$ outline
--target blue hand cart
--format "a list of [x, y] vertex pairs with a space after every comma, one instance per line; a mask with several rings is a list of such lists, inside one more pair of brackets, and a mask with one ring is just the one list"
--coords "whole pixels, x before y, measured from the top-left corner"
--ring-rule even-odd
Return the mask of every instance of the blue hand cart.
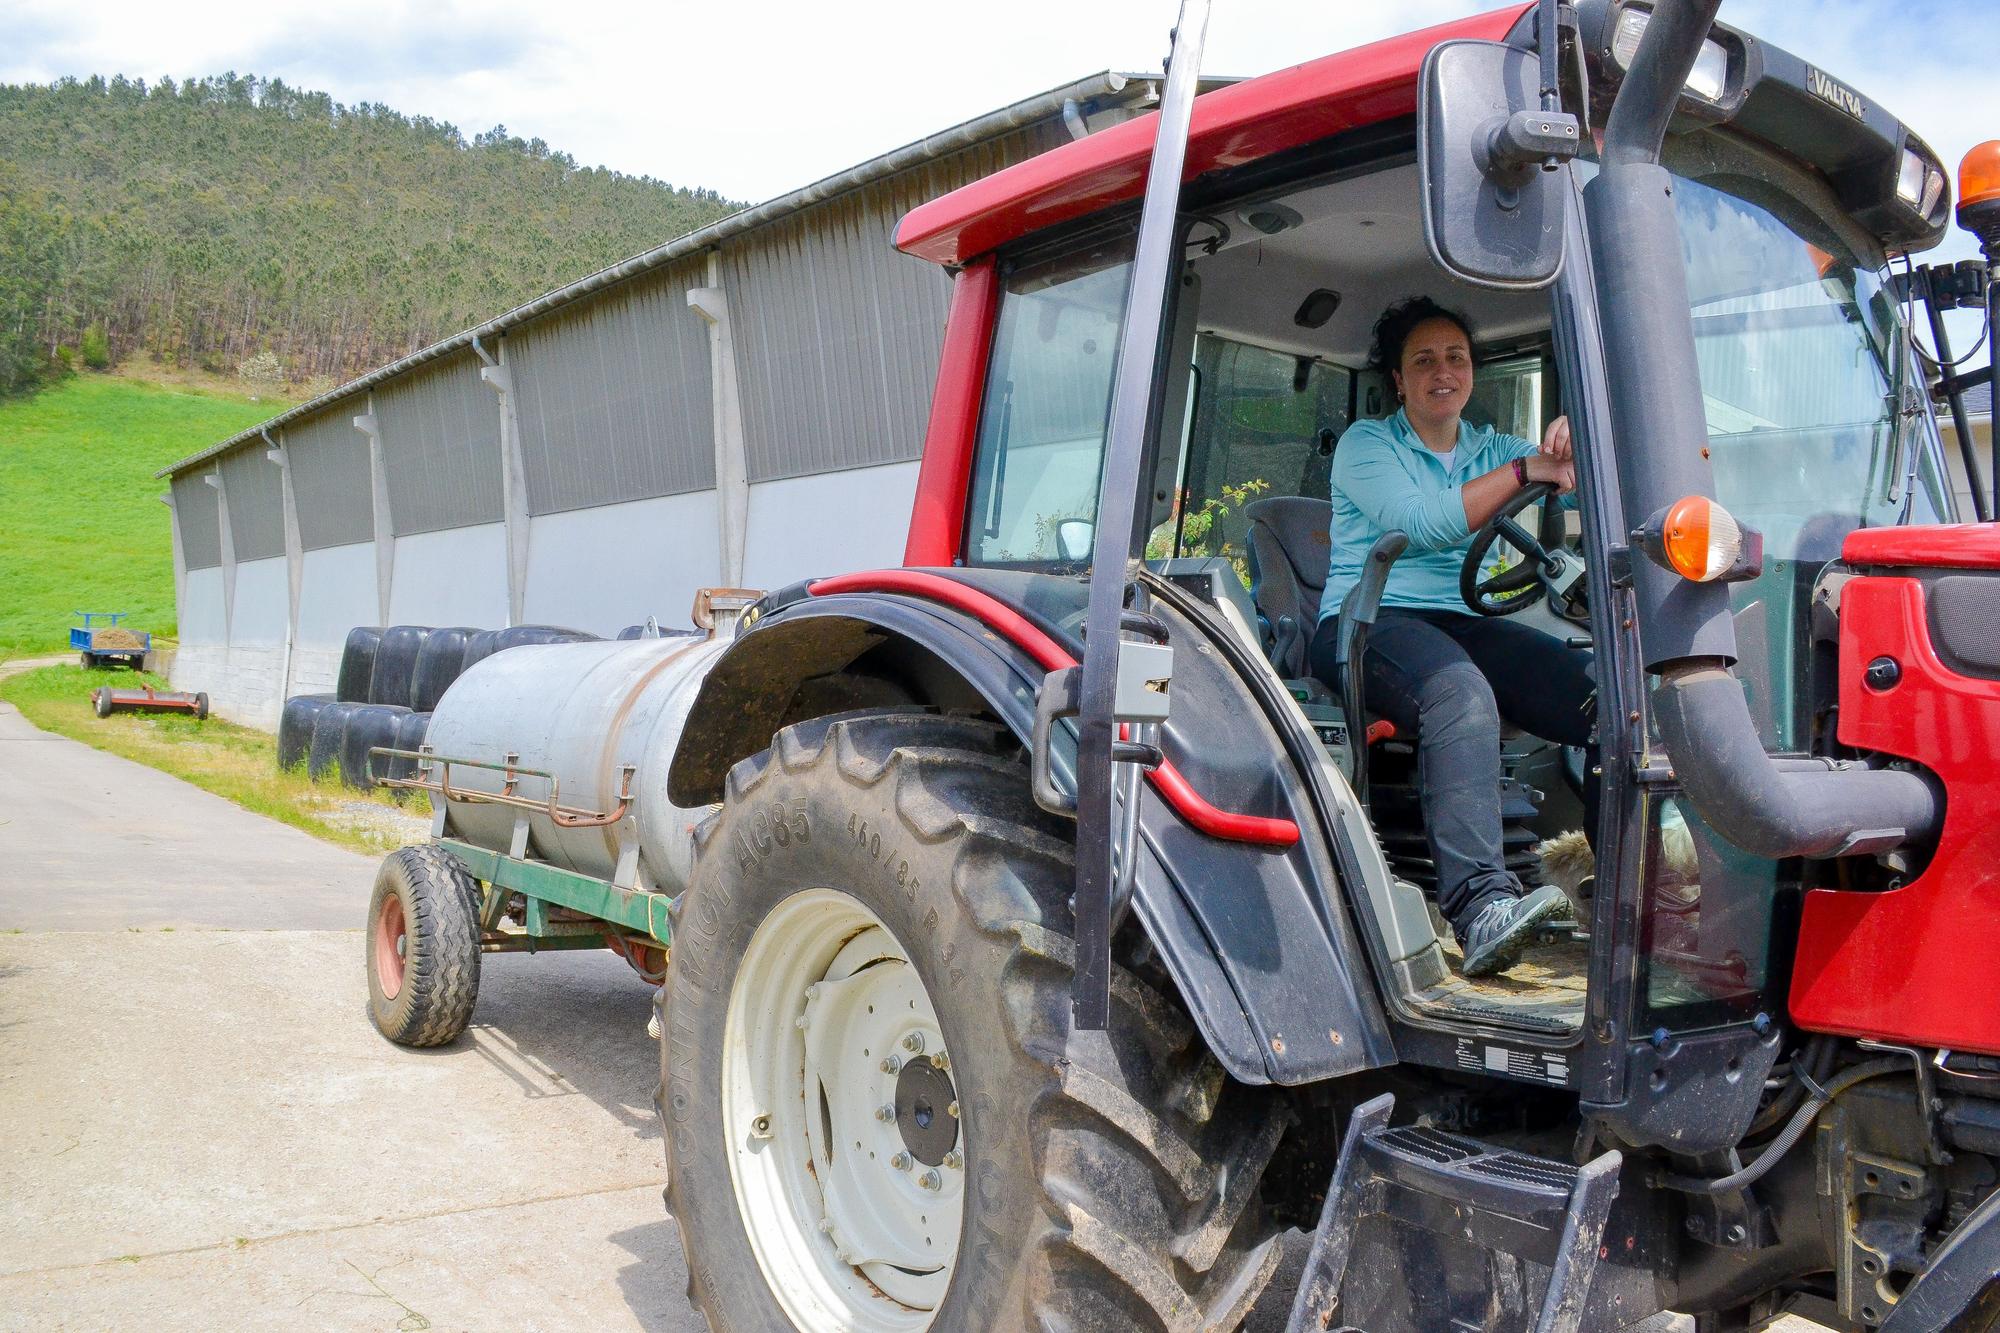
[[120, 623], [128, 613], [85, 612], [75, 611], [83, 623], [70, 628], [70, 645], [80, 652], [81, 664], [87, 669], [122, 662], [136, 670], [141, 668], [151, 645], [150, 632], [129, 629]]

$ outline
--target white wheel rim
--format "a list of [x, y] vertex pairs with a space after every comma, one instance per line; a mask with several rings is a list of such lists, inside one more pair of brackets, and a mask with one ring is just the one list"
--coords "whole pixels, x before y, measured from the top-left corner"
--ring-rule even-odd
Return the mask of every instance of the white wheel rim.
[[723, 1128], [739, 1213], [771, 1293], [799, 1329], [870, 1333], [927, 1329], [944, 1299], [958, 1250], [963, 1212], [963, 1144], [950, 1098], [950, 1060], [927, 992], [900, 944], [877, 916], [846, 893], [814, 888], [786, 899], [761, 923], [741, 961], [726, 1018], [721, 1086]]

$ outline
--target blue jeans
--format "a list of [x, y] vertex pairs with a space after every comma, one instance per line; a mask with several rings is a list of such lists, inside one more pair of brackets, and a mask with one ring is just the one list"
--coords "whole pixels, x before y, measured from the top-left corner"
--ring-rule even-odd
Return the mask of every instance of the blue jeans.
[[[1364, 659], [1363, 697], [1370, 714], [1394, 722], [1400, 736], [1416, 738], [1422, 817], [1439, 878], [1438, 906], [1462, 939], [1470, 920], [1497, 894], [1520, 895], [1523, 887], [1505, 867], [1499, 797], [1501, 718], [1549, 741], [1588, 748], [1585, 831], [1594, 843], [1598, 800], [1594, 738], [1595, 700], [1590, 654], [1529, 626], [1504, 618], [1423, 609], [1384, 608], [1369, 634]], [[1310, 648], [1314, 674], [1338, 691], [1336, 667], [1337, 621], [1331, 616], [1319, 625]]]

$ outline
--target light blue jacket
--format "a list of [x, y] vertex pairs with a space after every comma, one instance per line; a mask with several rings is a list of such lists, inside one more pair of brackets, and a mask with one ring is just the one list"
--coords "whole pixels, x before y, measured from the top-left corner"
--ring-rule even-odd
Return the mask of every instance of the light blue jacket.
[[1358, 421], [1343, 435], [1335, 451], [1332, 470], [1329, 574], [1320, 609], [1321, 618], [1335, 615], [1345, 594], [1357, 580], [1367, 551], [1384, 532], [1399, 528], [1409, 536], [1409, 546], [1390, 571], [1382, 605], [1470, 612], [1459, 593], [1459, 574], [1471, 538], [1461, 492], [1464, 482], [1538, 451], [1532, 441], [1461, 421], [1453, 464], [1448, 473], [1441, 456], [1422, 443], [1402, 408], [1386, 419]]

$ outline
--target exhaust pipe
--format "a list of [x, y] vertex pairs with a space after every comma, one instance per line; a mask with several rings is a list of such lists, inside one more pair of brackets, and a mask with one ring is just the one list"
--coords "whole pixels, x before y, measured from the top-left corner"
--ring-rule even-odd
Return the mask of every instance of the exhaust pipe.
[[[1600, 171], [1583, 190], [1597, 287], [1606, 312], [1602, 334], [1619, 476], [1629, 531], [1683, 496], [1715, 496], [1699, 368], [1689, 318], [1687, 279], [1672, 197], [1674, 177], [1658, 163], [1662, 144], [1682, 88], [1713, 22], [1721, 0], [1662, 0], [1653, 10], [1631, 71], [1620, 87], [1604, 132]], [[1761, 857], [1845, 855], [1879, 851], [1934, 834], [1942, 816], [1942, 796], [1930, 781], [1915, 773], [1830, 764], [1779, 765], [1765, 754], [1732, 666], [1738, 656], [1726, 584], [1693, 582], [1645, 558], [1632, 559], [1643, 665], [1662, 679], [1653, 701], [1659, 732], [1689, 799], [1705, 821], [1732, 844]]]
[[1666, 673], [1653, 697], [1655, 720], [1678, 779], [1705, 822], [1731, 844], [1760, 857], [1831, 857], [1879, 852], [1935, 834], [1942, 812], [1942, 798], [1932, 782], [1918, 773], [1841, 764], [1830, 760], [1779, 765], [1764, 752], [1739, 681], [1726, 667], [1712, 661], [1681, 664]]

